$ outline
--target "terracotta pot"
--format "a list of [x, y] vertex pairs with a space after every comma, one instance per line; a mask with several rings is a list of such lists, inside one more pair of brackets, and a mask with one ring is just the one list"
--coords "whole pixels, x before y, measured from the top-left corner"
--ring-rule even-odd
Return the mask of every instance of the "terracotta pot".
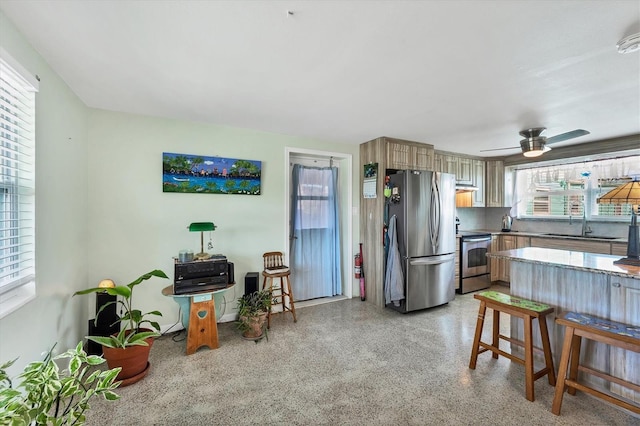
[[153, 343], [153, 338], [145, 339], [149, 346], [141, 346], [137, 345], [124, 348], [111, 348], [103, 346], [103, 355], [107, 362], [109, 369], [119, 367], [123, 368], [117, 377], [117, 380], [123, 381], [121, 387], [137, 382], [145, 376], [149, 367], [149, 362], [148, 362], [150, 350]]
[[255, 339], [259, 338], [263, 335], [264, 325], [266, 321], [267, 315], [266, 311], [265, 312], [253, 317], [248, 317], [242, 316], [238, 319], [249, 326], [249, 329], [244, 331], [242, 334], [243, 337], [250, 339]]

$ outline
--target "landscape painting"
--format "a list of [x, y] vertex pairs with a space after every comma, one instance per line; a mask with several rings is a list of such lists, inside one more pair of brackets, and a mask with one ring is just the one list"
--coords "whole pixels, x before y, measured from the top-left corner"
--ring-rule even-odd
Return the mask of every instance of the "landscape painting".
[[163, 153], [163, 192], [192, 193], [227, 194], [261, 195], [261, 161], [247, 160], [172, 153]]

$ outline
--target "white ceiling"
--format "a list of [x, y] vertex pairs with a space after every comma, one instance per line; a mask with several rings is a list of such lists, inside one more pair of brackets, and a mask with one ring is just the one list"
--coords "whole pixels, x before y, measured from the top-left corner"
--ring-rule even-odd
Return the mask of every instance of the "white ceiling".
[[520, 129], [545, 126], [547, 137], [579, 128], [589, 130], [592, 134], [555, 145], [562, 146], [640, 133], [640, 52], [619, 55], [615, 44], [626, 35], [640, 32], [640, 1], [150, 1], [58, 1], [0, 0], [0, 8], [71, 88], [90, 107], [155, 116], [198, 121], [332, 141], [358, 144], [383, 135], [435, 144], [436, 149], [480, 155], [513, 154], [519, 150], [480, 153], [482, 149], [518, 146]]

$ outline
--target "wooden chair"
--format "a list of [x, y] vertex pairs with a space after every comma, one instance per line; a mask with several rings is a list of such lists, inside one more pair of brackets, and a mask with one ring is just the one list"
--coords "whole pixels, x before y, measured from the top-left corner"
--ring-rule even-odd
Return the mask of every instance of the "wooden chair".
[[[263, 254], [264, 269], [262, 273], [263, 279], [262, 289], [271, 288], [273, 297], [272, 305], [267, 316], [267, 328], [270, 328], [270, 319], [274, 305], [281, 304], [283, 315], [287, 310], [291, 313], [295, 322], [297, 322], [295, 308], [293, 293], [290, 281], [290, 268], [284, 264], [283, 258], [284, 256], [282, 252], [268, 252]], [[279, 278], [280, 282], [278, 287], [274, 287], [273, 280]], [[288, 304], [287, 304], [284, 297], [288, 298]]]
[[552, 413], [556, 415], [560, 414], [561, 407], [565, 388], [569, 388], [567, 393], [575, 395], [577, 389], [590, 394], [640, 415], [640, 406], [631, 403], [604, 393], [578, 382], [578, 370], [590, 374], [640, 393], [640, 382], [632, 383], [613, 376], [604, 372], [594, 370], [579, 364], [581, 343], [583, 337], [590, 340], [600, 342], [627, 350], [640, 353], [640, 327], [633, 327], [629, 325], [569, 311], [563, 318], [557, 318], [556, 323], [565, 327], [565, 335], [558, 376], [552, 408]]
[[[525, 366], [525, 378], [526, 398], [530, 401], [534, 401], [534, 381], [546, 375], [550, 385], [556, 385], [556, 380], [545, 315], [553, 313], [554, 308], [548, 305], [493, 291], [486, 291], [474, 295], [474, 298], [480, 300], [480, 305], [469, 367], [471, 369], [475, 369], [478, 355], [486, 351], [493, 351], [492, 357], [497, 359], [499, 354]], [[500, 311], [524, 319], [524, 342], [525, 356], [524, 360], [499, 349], [499, 340], [502, 339], [521, 346], [522, 343], [499, 333], [500, 323]], [[546, 367], [537, 372], [534, 371], [533, 350], [533, 340], [532, 323], [534, 318], [538, 318]], [[483, 327], [486, 308], [493, 308], [493, 322], [492, 345], [481, 341]]]

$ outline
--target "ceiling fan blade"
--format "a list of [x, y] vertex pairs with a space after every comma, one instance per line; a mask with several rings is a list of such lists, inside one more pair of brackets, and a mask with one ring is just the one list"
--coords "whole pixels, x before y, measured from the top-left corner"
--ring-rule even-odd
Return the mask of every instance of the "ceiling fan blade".
[[547, 144], [555, 143], [571, 139], [590, 134], [590, 132], [582, 129], [578, 129], [576, 130], [560, 134], [546, 139]]
[[480, 150], [480, 152], [494, 151], [505, 150], [516, 149], [520, 149], [519, 145], [518, 147], [508, 147], [500, 148], [490, 149]]

